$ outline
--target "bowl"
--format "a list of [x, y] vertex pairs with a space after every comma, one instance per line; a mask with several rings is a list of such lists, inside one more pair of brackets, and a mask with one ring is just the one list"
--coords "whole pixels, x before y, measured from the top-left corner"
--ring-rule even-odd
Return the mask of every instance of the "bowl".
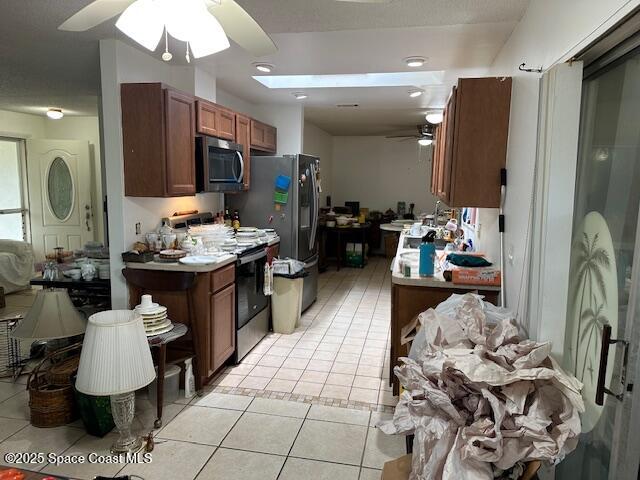
[[335, 218], [338, 226], [345, 226], [352, 222], [350, 218], [344, 216], [340, 216]]

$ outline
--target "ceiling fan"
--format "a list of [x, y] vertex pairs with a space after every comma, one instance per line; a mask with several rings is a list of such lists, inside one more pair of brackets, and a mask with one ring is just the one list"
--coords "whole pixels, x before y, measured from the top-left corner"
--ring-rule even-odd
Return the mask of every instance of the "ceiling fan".
[[417, 139], [419, 144], [422, 146], [427, 146], [432, 144], [434, 139], [435, 126], [428, 123], [424, 125], [417, 125], [417, 133], [410, 135], [389, 135], [384, 138], [391, 139], [403, 139], [400, 141], [405, 141], [411, 139]]
[[[163, 33], [168, 34], [180, 40], [188, 42], [187, 55], [190, 47], [195, 58], [212, 54], [229, 47], [227, 36], [256, 57], [275, 53], [277, 48], [272, 40], [253, 18], [234, 0], [95, 0], [58, 26], [59, 31], [86, 31], [122, 13], [116, 24], [120, 30], [153, 52], [160, 41]], [[166, 60], [171, 58], [170, 54], [162, 58]]]

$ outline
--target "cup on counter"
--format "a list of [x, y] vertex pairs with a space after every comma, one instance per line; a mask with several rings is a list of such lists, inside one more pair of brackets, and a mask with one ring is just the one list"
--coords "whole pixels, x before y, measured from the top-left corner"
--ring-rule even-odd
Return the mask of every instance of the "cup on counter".
[[177, 238], [177, 234], [163, 234], [162, 237], [162, 242], [163, 248], [168, 249], [173, 249], [175, 246]]
[[410, 234], [413, 236], [421, 236], [422, 234], [422, 224], [419, 222], [417, 222], [413, 224], [410, 229]]

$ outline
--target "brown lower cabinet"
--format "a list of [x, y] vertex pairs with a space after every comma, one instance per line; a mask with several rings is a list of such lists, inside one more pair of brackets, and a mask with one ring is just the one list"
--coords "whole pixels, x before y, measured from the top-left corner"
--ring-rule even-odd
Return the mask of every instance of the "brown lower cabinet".
[[[130, 301], [131, 307], [140, 303], [141, 295], [148, 293], [152, 295], [154, 301], [167, 307], [169, 318], [174, 321], [186, 324], [190, 329], [187, 337], [168, 344], [169, 359], [182, 356], [185, 348], [190, 348], [193, 331], [197, 332], [195, 339], [197, 364], [203, 385], [207, 384], [235, 352], [235, 265], [233, 264], [210, 272], [198, 273], [192, 289], [193, 311], [191, 316], [186, 294], [182, 292], [145, 291], [129, 285]], [[196, 322], [195, 329], [191, 328], [191, 318]], [[150, 269], [148, 274], [154, 274]]]
[[457, 288], [453, 285], [449, 288], [398, 285], [392, 283], [391, 316], [390, 378], [392, 382], [394, 396], [399, 394], [399, 382], [393, 372], [393, 367], [399, 364], [398, 359], [407, 356], [409, 352], [405, 345], [400, 344], [402, 328], [407, 325], [420, 313], [436, 306], [447, 299], [453, 294], [464, 294], [472, 291], [484, 296], [485, 300], [497, 306], [499, 290], [485, 290], [481, 288], [477, 290], [471, 290], [467, 288]]

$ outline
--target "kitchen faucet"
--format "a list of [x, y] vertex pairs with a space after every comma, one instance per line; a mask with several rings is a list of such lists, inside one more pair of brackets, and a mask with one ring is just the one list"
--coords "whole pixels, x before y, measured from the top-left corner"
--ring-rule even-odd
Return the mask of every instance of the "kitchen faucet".
[[439, 212], [441, 201], [439, 200], [437, 201], [436, 201], [434, 213], [434, 223], [432, 226], [436, 227], [438, 226], [438, 222]]

